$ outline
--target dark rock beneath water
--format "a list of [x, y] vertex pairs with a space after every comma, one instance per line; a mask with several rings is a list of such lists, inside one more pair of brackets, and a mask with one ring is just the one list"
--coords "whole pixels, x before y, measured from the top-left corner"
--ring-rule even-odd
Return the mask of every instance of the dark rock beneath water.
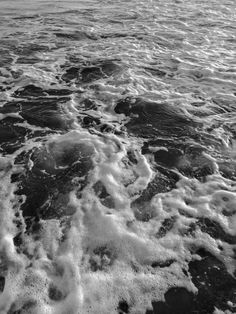
[[3, 292], [5, 285], [5, 277], [1, 276], [0, 277], [0, 292]]
[[144, 67], [144, 69], [148, 72], [150, 72], [153, 76], [162, 77], [166, 76], [167, 74], [167, 73], [159, 69], [155, 68], [148, 67]]
[[76, 31], [74, 32], [67, 33], [63, 32], [59, 32], [53, 33], [57, 36], [56, 37], [67, 40], [72, 41], [70, 40], [79, 41], [88, 39], [95, 40], [97, 39], [95, 35], [89, 34], [85, 32], [80, 31]]
[[[4, 106], [0, 108], [0, 113], [5, 114], [18, 113], [20, 117], [12, 119], [10, 124], [7, 125], [9, 130], [1, 132], [13, 135], [16, 131], [17, 127], [14, 126], [14, 122], [24, 122], [24, 120], [33, 126], [46, 127], [52, 130], [68, 130], [70, 127], [72, 122], [71, 118], [67, 117], [65, 111], [64, 107], [69, 100], [70, 102], [70, 97], [71, 91], [66, 89], [55, 89], [45, 90], [40, 87], [31, 84], [26, 86], [15, 91], [13, 96], [23, 98], [23, 100], [14, 101], [4, 104]], [[3, 125], [6, 124], [6, 119], [3, 120]], [[6, 138], [11, 135], [4, 135]], [[19, 119], [21, 117], [24, 119]], [[20, 128], [18, 125], [18, 129]]]
[[22, 120], [17, 118], [12, 118], [8, 117], [4, 119], [3, 119], [0, 124], [0, 146], [3, 150], [4, 154], [11, 154], [21, 147], [25, 140], [25, 136], [29, 135], [30, 131], [23, 127], [16, 125], [16, 123], [22, 122]]
[[162, 167], [168, 169], [177, 169], [181, 173], [186, 176], [190, 177], [194, 177], [202, 181], [204, 181], [207, 175], [210, 175], [214, 173], [214, 165], [212, 161], [207, 158], [204, 154], [205, 149], [200, 145], [191, 141], [190, 143], [180, 138], [176, 139], [172, 138], [173, 139], [160, 139], [150, 140], [145, 143], [142, 148], [142, 153], [145, 154], [152, 155], [155, 162], [157, 168]]
[[16, 63], [20, 64], [24, 64], [31, 65], [35, 64], [42, 61], [41, 60], [41, 59], [33, 55], [29, 55], [18, 57]]
[[84, 127], [89, 127], [94, 125], [98, 125], [102, 123], [101, 122], [100, 119], [92, 116], [86, 116], [84, 117], [82, 122]]
[[156, 235], [157, 238], [161, 238], [165, 236], [174, 226], [175, 222], [176, 222], [177, 218], [176, 216], [172, 216], [172, 217], [164, 219], [164, 220]]
[[164, 296], [165, 298], [165, 302], [159, 301], [154, 301], [152, 302], [153, 310], [148, 310], [147, 309], [146, 314], [187, 314], [194, 313], [193, 311], [192, 313], [194, 294], [182, 287], [175, 287], [171, 288], [166, 292]]
[[174, 263], [176, 261], [173, 259], [168, 259], [164, 261], [160, 261], [154, 262], [150, 265], [154, 268], [158, 268], [156, 267], [163, 268], [168, 267]]
[[105, 187], [101, 181], [97, 181], [94, 185], [93, 188], [97, 196], [99, 196], [99, 198], [103, 199], [109, 196], [109, 193], [107, 192]]
[[227, 301], [230, 301], [236, 305], [236, 279], [231, 275], [227, 271], [225, 265], [210, 253], [202, 249], [197, 252], [202, 258], [200, 261], [196, 260], [189, 263], [189, 272], [192, 278], [192, 281], [197, 288], [198, 289], [198, 293], [195, 299], [194, 306], [199, 313], [205, 313], [203, 314], [213, 313], [215, 307], [216, 307], [224, 311], [230, 308]]
[[29, 85], [28, 85], [23, 88], [21, 88], [15, 91], [16, 92], [12, 95], [15, 97], [41, 97], [46, 95], [46, 91], [45, 93], [42, 88], [39, 87], [32, 84], [31, 84]]
[[[31, 125], [43, 127], [47, 127], [53, 130], [68, 130], [71, 124], [71, 119], [67, 117], [63, 109], [63, 105], [70, 99], [66, 97], [62, 97], [60, 98], [46, 98], [24, 101], [13, 102], [5, 104], [1, 109], [0, 107], [0, 113], [19, 113], [21, 117]], [[23, 123], [23, 120], [19, 121]], [[36, 92], [36, 89], [33, 91]]]
[[[27, 169], [26, 172], [19, 177], [20, 182], [17, 194], [26, 196], [25, 202], [21, 205], [21, 209], [25, 217], [39, 217], [44, 219], [59, 218], [65, 215], [70, 215], [74, 212], [67, 206], [69, 200], [68, 193], [75, 188], [78, 189], [82, 189], [85, 184], [87, 175], [92, 166], [92, 162], [91, 157], [93, 153], [93, 148], [83, 144], [69, 142], [69, 143], [50, 144], [48, 149], [38, 149], [34, 150], [25, 162], [31, 162], [33, 165], [31, 169]], [[73, 178], [81, 178], [79, 183], [73, 183]]]
[[74, 81], [77, 83], [91, 83], [97, 80], [102, 78], [106, 78], [114, 74], [119, 70], [119, 66], [113, 61], [109, 60], [103, 60], [86, 65], [82, 64], [79, 66], [73, 66], [67, 69], [65, 73], [62, 76], [62, 80], [63, 80], [68, 83], [72, 82], [70, 81]]
[[37, 302], [38, 301], [34, 300], [33, 296], [28, 296], [29, 299], [25, 301], [23, 305], [21, 303], [21, 308], [19, 308], [19, 306], [18, 302], [14, 303], [16, 302], [12, 303], [12, 304], [7, 314], [18, 314], [29, 313], [36, 312], [36, 308]]
[[81, 81], [84, 83], [89, 83], [93, 81], [97, 80], [106, 76], [106, 75], [99, 66], [90, 66], [92, 67], [88, 67], [81, 69], [80, 74]]
[[224, 230], [217, 221], [212, 220], [206, 217], [200, 217], [202, 218], [198, 218], [197, 224], [200, 228], [202, 232], [204, 232], [208, 233], [211, 237], [215, 239], [219, 239], [222, 241], [227, 242], [230, 244], [236, 244], [236, 236], [234, 235], [229, 234], [225, 231]]
[[118, 314], [130, 313], [129, 312], [129, 307], [128, 303], [124, 300], [121, 300], [118, 305]]
[[59, 103], [64, 103], [68, 99], [61, 100], [55, 99], [46, 100], [37, 102], [33, 104], [34, 103], [23, 104], [25, 105], [22, 109], [21, 116], [30, 124], [42, 127], [48, 127], [52, 129], [60, 129], [65, 130], [69, 129], [71, 124], [71, 120], [64, 116], [62, 111], [60, 111]]
[[177, 168], [180, 172], [186, 176], [190, 177], [194, 177], [201, 181], [204, 181], [207, 176], [213, 174], [215, 170], [215, 168], [212, 160], [210, 160], [201, 153], [203, 152], [198, 152], [196, 151], [190, 152], [189, 149], [186, 149], [186, 154], [184, 155], [182, 161], [180, 158]]
[[197, 130], [201, 127], [201, 124], [190, 118], [179, 108], [167, 103], [159, 103], [139, 98], [133, 98], [129, 97], [119, 101], [114, 109], [116, 113], [129, 116], [130, 120], [125, 125], [129, 133], [136, 136], [144, 138], [147, 140], [142, 149], [142, 153], [152, 155], [157, 166], [169, 169], [176, 169], [185, 176], [194, 177], [200, 180], [205, 180], [206, 176], [214, 173], [214, 167], [213, 162], [206, 157], [203, 153], [207, 150], [207, 145], [212, 139], [205, 136]]
[[48, 89], [44, 90], [43, 88], [36, 86], [32, 84], [29, 84], [24, 87], [19, 89], [14, 92], [13, 97], [28, 98], [37, 98], [49, 96], [67, 96], [71, 94], [73, 92], [67, 89]]
[[[194, 217], [195, 221], [195, 222], [190, 223], [187, 230], [180, 230], [181, 234], [186, 235], [190, 235], [195, 236], [196, 231], [200, 229], [203, 233], [205, 233], [209, 234], [212, 238], [216, 240], [220, 240], [223, 242], [227, 242], [228, 244], [235, 245], [236, 243], [236, 236], [226, 232], [220, 224], [220, 223], [215, 220], [211, 219], [207, 217]], [[187, 212], [182, 209], [178, 209], [180, 214], [189, 218], [193, 218], [193, 216]]]
[[180, 108], [176, 108], [170, 104], [164, 103], [158, 103], [151, 101], [146, 100], [139, 98], [126, 98], [119, 101], [114, 109], [116, 113], [120, 114], [124, 114], [132, 119], [126, 124], [127, 130], [131, 133], [137, 136], [148, 138], [152, 138], [158, 135], [167, 136], [169, 137], [174, 136], [188, 136], [195, 131], [193, 128], [199, 126], [196, 122], [186, 116]]
[[22, 237], [22, 233], [21, 232], [17, 234], [13, 239], [15, 247], [19, 247], [18, 248], [22, 245], [23, 241]]
[[235, 306], [231, 307], [228, 302], [229, 301], [236, 305], [236, 279], [227, 272], [225, 265], [210, 253], [201, 248], [200, 250], [195, 253], [201, 256], [201, 260], [194, 260], [189, 263], [189, 273], [191, 276], [192, 281], [198, 290], [196, 295], [182, 287], [172, 287], [164, 294], [165, 301], [152, 301], [153, 310], [146, 310], [146, 314], [213, 314], [215, 307], [223, 311], [230, 310], [234, 312], [236, 308]]
[[46, 52], [50, 50], [50, 48], [48, 46], [42, 45], [35, 43], [32, 42], [32, 43], [21, 44], [14, 49], [14, 52], [19, 55], [26, 56], [39, 52]]
[[183, 156], [183, 152], [179, 149], [176, 149], [170, 148], [167, 150], [162, 150], [164, 149], [159, 150], [153, 154], [156, 162], [164, 166], [172, 168], [173, 167], [178, 167], [178, 163], [180, 159], [181, 156]]
[[127, 156], [129, 160], [131, 163], [132, 164], [136, 165], [138, 162], [137, 158], [134, 151], [133, 150], [129, 150], [128, 152], [127, 150]]
[[64, 299], [65, 299], [66, 296], [64, 295], [63, 294], [55, 285], [51, 284], [50, 285], [48, 291], [48, 295], [51, 300], [56, 301], [60, 301]]
[[107, 191], [105, 187], [101, 181], [97, 181], [94, 185], [93, 188], [97, 196], [99, 197], [100, 201], [105, 207], [110, 208], [114, 208], [115, 206], [115, 205], [114, 201], [112, 197]]
[[9, 118], [5, 118], [5, 119], [1, 121], [0, 130], [0, 144], [8, 142], [14, 143], [23, 139], [25, 135], [26, 137], [27, 131], [24, 127], [21, 127], [14, 124], [18, 122], [22, 122], [22, 120], [21, 119]]
[[4, 49], [0, 48], [0, 67], [4, 67], [8, 66], [12, 64], [14, 59], [9, 53], [9, 50], [8, 49]]
[[220, 174], [224, 177], [228, 179], [236, 181], [236, 166], [231, 160], [227, 160], [229, 161], [218, 162], [219, 170]]
[[159, 193], [164, 193], [169, 191], [176, 187], [176, 183], [179, 179], [178, 175], [177, 175], [173, 172], [168, 170], [161, 167], [158, 168], [159, 171], [152, 181], [149, 183], [147, 187], [141, 194], [137, 199], [132, 202], [131, 207], [133, 209], [135, 217], [139, 220], [142, 221], [148, 221], [153, 218], [153, 214], [152, 209], [150, 206], [150, 202], [153, 197]]

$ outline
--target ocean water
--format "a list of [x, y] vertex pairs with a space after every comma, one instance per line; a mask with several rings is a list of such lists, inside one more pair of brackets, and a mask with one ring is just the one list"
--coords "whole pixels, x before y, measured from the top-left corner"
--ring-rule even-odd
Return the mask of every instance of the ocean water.
[[236, 0], [104, 0], [24, 1], [0, 0], [0, 314], [229, 314], [236, 313]]

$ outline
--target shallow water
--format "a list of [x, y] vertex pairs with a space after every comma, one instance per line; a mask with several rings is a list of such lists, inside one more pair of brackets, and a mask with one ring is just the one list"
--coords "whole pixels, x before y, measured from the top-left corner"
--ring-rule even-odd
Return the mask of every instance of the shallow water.
[[101, 314], [123, 313], [144, 314], [220, 314], [236, 313], [236, 144], [235, 140], [236, 132], [236, 6], [235, 1], [204, 0], [114, 1], [0, 1], [0, 249], [0, 313]]

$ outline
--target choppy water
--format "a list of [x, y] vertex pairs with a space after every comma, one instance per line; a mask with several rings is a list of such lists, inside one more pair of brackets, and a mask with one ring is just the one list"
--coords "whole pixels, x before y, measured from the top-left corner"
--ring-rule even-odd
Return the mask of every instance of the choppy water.
[[236, 244], [236, 0], [200, 0], [62, 1], [0, 1], [0, 238], [0, 313], [111, 314], [115, 313], [152, 314], [209, 314], [236, 313], [236, 273], [235, 268]]

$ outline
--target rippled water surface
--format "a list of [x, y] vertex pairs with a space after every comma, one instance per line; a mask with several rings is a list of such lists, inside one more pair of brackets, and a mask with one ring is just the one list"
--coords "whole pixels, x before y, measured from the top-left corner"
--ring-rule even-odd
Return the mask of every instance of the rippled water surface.
[[72, 1], [0, 0], [0, 314], [114, 314], [223, 314], [236, 313], [236, 58], [236, 4], [234, 0], [190, 0]]

